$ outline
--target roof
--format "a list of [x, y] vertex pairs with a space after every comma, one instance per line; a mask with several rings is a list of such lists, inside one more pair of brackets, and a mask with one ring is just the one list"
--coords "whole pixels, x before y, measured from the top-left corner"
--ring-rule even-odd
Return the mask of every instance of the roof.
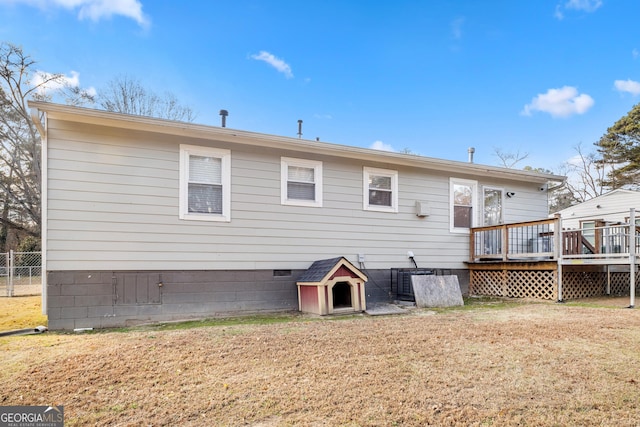
[[323, 281], [331, 274], [336, 271], [339, 267], [343, 265], [366, 281], [368, 279], [359, 270], [344, 257], [338, 257], [334, 258], [316, 261], [298, 278], [297, 283], [319, 283]]
[[48, 118], [80, 123], [99, 125], [125, 129], [146, 131], [179, 136], [196, 138], [288, 150], [384, 163], [390, 165], [400, 165], [453, 173], [464, 174], [538, 183], [545, 183], [549, 181], [564, 181], [564, 176], [457, 161], [439, 159], [411, 154], [384, 151], [295, 138], [278, 136], [227, 128], [189, 123], [149, 117], [117, 113], [94, 109], [36, 101], [29, 101], [29, 106], [33, 109], [32, 116], [39, 112], [44, 112]]

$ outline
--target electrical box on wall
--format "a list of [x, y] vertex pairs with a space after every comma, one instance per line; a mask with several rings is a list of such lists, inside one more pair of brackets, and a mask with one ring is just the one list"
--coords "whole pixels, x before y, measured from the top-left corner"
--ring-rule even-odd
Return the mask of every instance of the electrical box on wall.
[[430, 207], [428, 203], [429, 202], [420, 201], [416, 201], [415, 206], [416, 212], [416, 216], [421, 217], [426, 217], [430, 215]]

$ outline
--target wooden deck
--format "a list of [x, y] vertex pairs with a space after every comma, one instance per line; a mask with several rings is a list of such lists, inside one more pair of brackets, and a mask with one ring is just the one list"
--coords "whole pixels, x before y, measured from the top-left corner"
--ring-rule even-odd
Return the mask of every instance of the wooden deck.
[[632, 210], [629, 224], [600, 224], [588, 230], [563, 230], [560, 216], [541, 220], [472, 228], [470, 236], [470, 256], [467, 262], [470, 273], [470, 294], [554, 300], [574, 299], [610, 295], [630, 295], [630, 306], [634, 305], [637, 284], [636, 273], [640, 251], [640, 227], [629, 225], [635, 223], [635, 215]]

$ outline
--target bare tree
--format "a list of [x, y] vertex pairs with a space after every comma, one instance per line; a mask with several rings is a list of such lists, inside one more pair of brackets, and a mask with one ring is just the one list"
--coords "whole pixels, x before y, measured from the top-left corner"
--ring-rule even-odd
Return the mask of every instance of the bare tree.
[[137, 79], [126, 76], [119, 76], [110, 81], [107, 85], [105, 89], [99, 91], [96, 100], [99, 106], [105, 110], [127, 114], [139, 115], [162, 118], [172, 120], [192, 122], [196, 116], [191, 108], [180, 104], [175, 95], [170, 92], [165, 92], [161, 97], [151, 90], [144, 87]]
[[68, 103], [78, 104], [91, 97], [79, 88], [70, 86], [64, 75], [39, 72], [35, 71], [35, 61], [23, 52], [22, 48], [11, 43], [1, 42], [0, 47], [0, 251], [6, 250], [7, 240], [18, 234], [40, 237], [40, 209], [41, 180], [40, 135], [32, 120], [27, 103], [28, 99], [50, 101], [54, 94], [60, 94]]
[[585, 153], [580, 143], [574, 147], [577, 154], [560, 168], [560, 173], [568, 177], [564, 184], [567, 189], [574, 197], [575, 203], [580, 203], [603, 194], [610, 189], [602, 184], [607, 176], [607, 169], [598, 158], [596, 153]]
[[509, 168], [515, 168], [516, 164], [526, 159], [529, 155], [529, 153], [521, 153], [519, 149], [515, 152], [506, 152], [499, 148], [494, 148], [494, 154], [500, 161], [502, 167]]

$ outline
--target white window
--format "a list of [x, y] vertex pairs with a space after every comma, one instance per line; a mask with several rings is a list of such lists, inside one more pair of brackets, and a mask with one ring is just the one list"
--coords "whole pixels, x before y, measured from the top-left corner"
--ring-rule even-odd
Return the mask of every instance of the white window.
[[364, 167], [363, 172], [363, 206], [364, 210], [380, 211], [385, 212], [398, 212], [398, 171]]
[[582, 235], [592, 246], [596, 247], [596, 229], [597, 225], [595, 220], [585, 220], [580, 222], [580, 227], [582, 231]]
[[318, 207], [322, 207], [322, 162], [308, 160], [282, 157], [281, 160], [281, 200], [282, 204]]
[[180, 207], [179, 218], [187, 220], [222, 221], [230, 222], [230, 163], [231, 155], [229, 150], [187, 145], [180, 145]]
[[450, 231], [454, 232], [469, 233], [470, 228], [476, 226], [477, 220], [477, 215], [475, 211], [477, 204], [477, 181], [450, 178]]

